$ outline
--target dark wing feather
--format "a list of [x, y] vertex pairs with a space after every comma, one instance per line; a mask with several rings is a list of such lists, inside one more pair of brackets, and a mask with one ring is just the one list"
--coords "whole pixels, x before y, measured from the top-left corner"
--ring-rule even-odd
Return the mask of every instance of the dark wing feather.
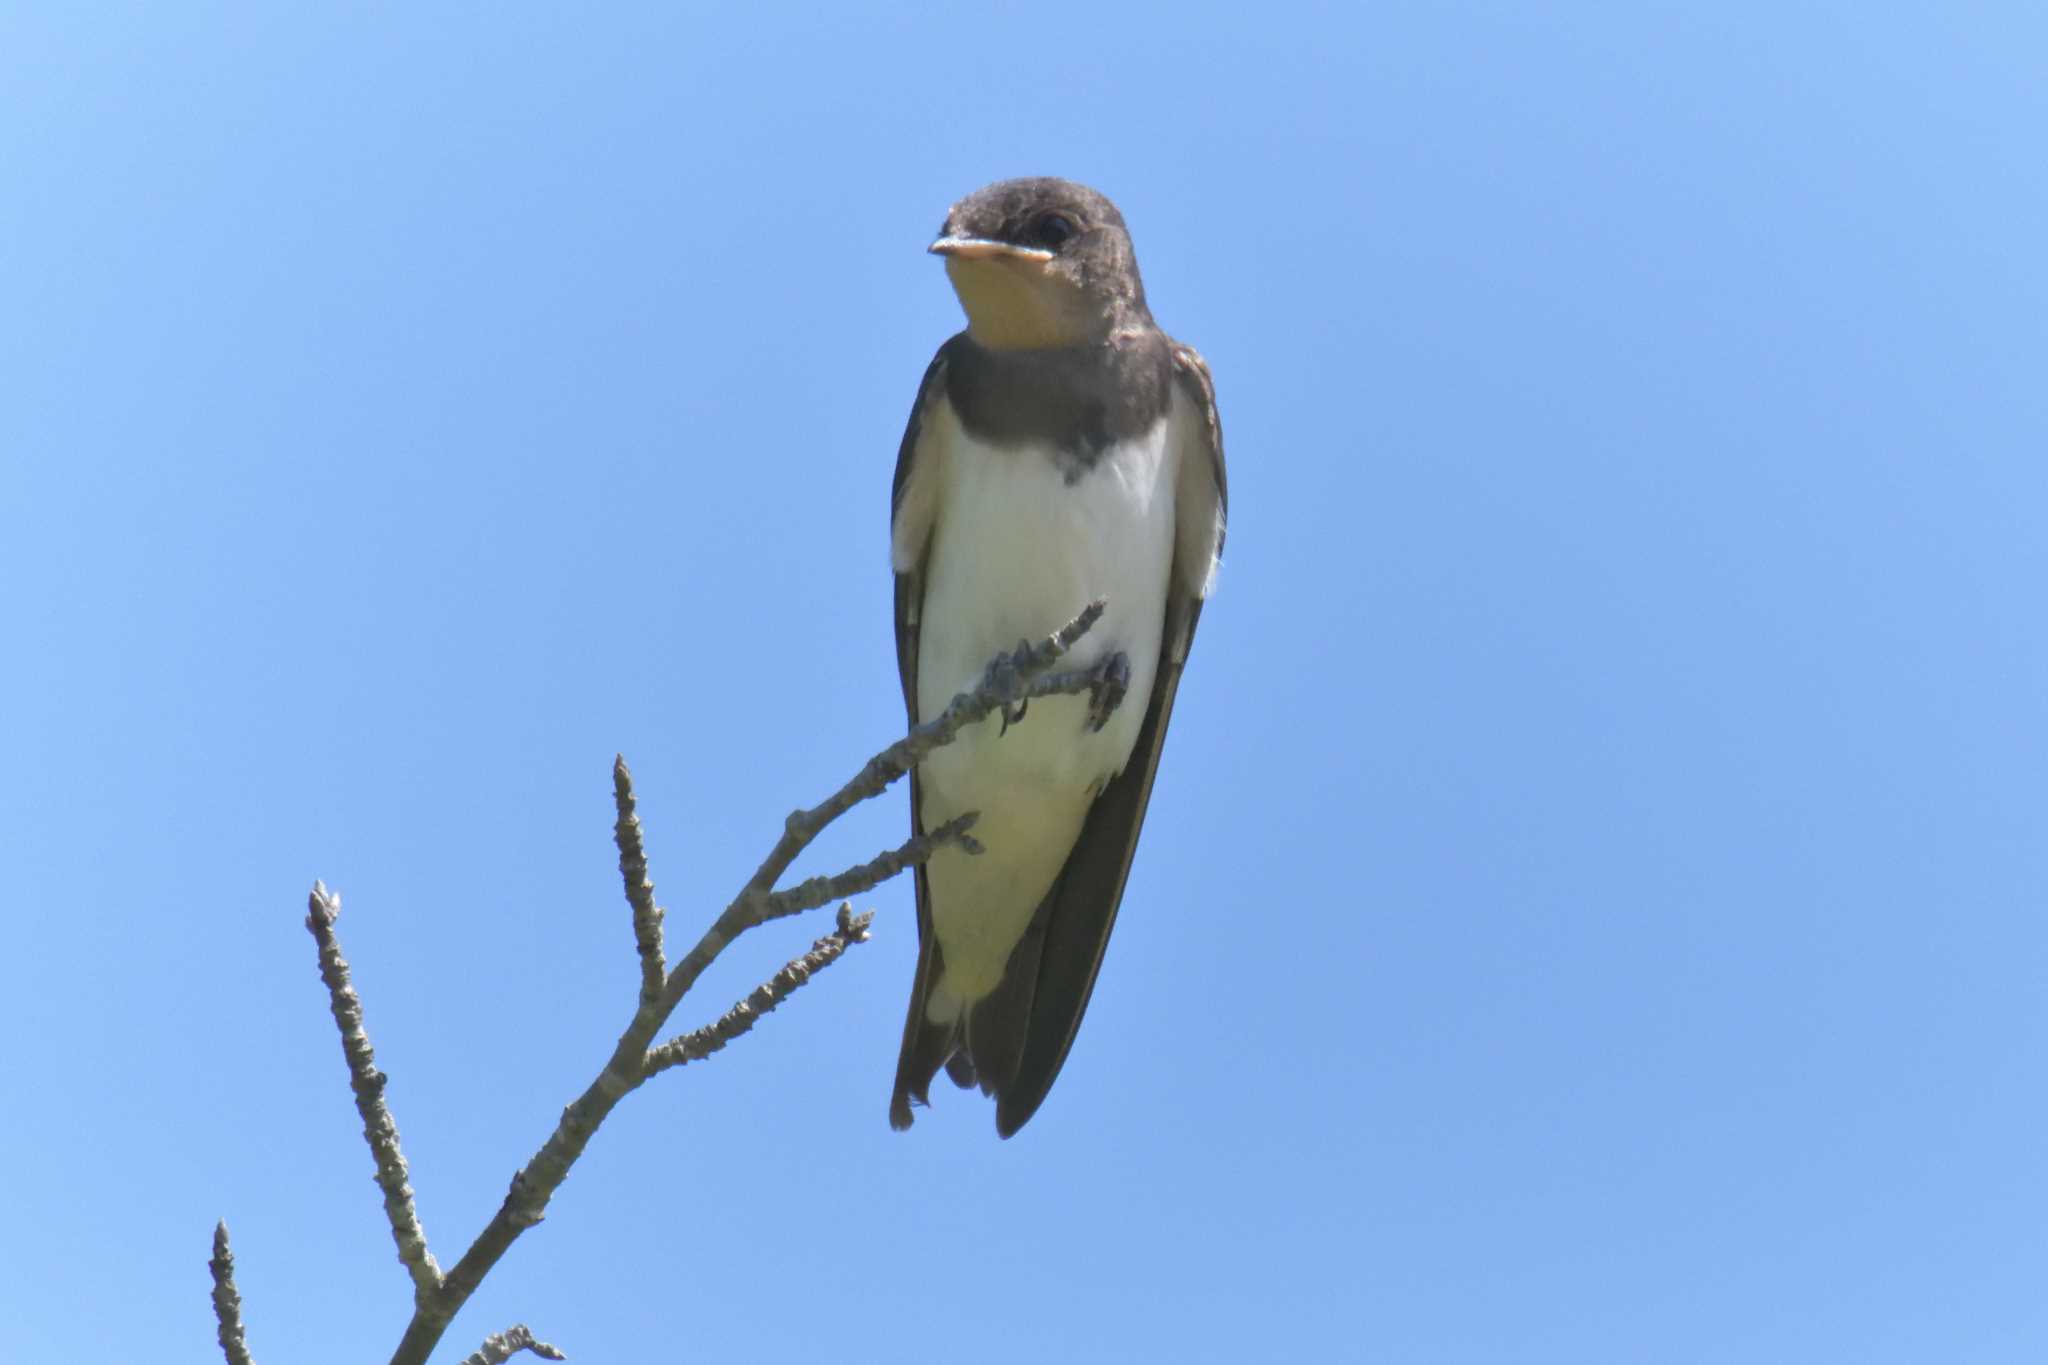
[[[919, 952], [890, 1109], [891, 1127], [901, 1130], [912, 1125], [911, 1102], [925, 1103], [931, 1081], [954, 1045], [950, 1031], [930, 1026], [925, 1020], [926, 998], [937, 973], [937, 941], [931, 925], [930, 894], [925, 867], [914, 868]], [[918, 725], [917, 684], [919, 633], [927, 536], [913, 566], [895, 575], [894, 623], [899, 669], [908, 725]], [[926, 370], [901, 443], [892, 484], [892, 542], [919, 453], [919, 443], [928, 404], [943, 400], [946, 352], [942, 347]], [[909, 774], [911, 829], [914, 837], [923, 835], [919, 772]]]
[[1182, 451], [1181, 498], [1213, 486], [1214, 516], [1205, 530], [1201, 515], [1180, 518], [1161, 655], [1145, 719], [1126, 768], [1107, 786], [1091, 808], [1081, 834], [1033, 927], [1044, 931], [1027, 1033], [1017, 1067], [998, 1091], [997, 1128], [1003, 1138], [1014, 1134], [1033, 1116], [1061, 1070], [1086, 1009], [1115, 920], [1143, 822], [1183, 668], [1201, 610], [1213, 560], [1220, 553], [1228, 499], [1220, 426], [1207, 367], [1191, 347], [1173, 346], [1174, 381], [1198, 417], [1195, 444]]

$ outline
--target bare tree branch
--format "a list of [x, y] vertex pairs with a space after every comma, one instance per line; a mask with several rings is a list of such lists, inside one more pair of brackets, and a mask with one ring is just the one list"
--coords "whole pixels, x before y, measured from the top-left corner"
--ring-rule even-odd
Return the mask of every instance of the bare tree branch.
[[[340, 900], [316, 882], [307, 922], [319, 945], [321, 966], [395, 1240], [415, 1284], [414, 1313], [392, 1358], [392, 1365], [424, 1365], [453, 1318], [521, 1233], [543, 1220], [546, 1207], [596, 1130], [622, 1098], [653, 1075], [720, 1050], [865, 936], [872, 917], [841, 906], [837, 927], [711, 1025], [651, 1048], [652, 1041], [706, 968], [740, 935], [769, 919], [794, 914], [876, 886], [949, 844], [980, 852], [967, 830], [976, 817], [970, 812], [865, 863], [778, 893], [774, 886], [822, 830], [859, 803], [878, 795], [966, 727], [1038, 697], [1098, 690], [1105, 680], [1100, 667], [1055, 674], [1049, 670], [1099, 619], [1106, 604], [1097, 600], [1053, 635], [994, 658], [975, 687], [954, 697], [942, 713], [882, 750], [823, 803], [787, 816], [781, 836], [753, 875], [688, 952], [671, 967], [665, 965], [662, 909], [655, 903], [629, 770], [621, 756], [614, 765], [615, 835], [641, 970], [636, 1008], [600, 1072], [563, 1112], [557, 1127], [512, 1181], [500, 1207], [455, 1265], [443, 1275], [427, 1248], [380, 1074], [362, 1024], [362, 1011], [333, 932]], [[557, 1360], [562, 1354], [520, 1326], [487, 1340], [470, 1362], [501, 1362], [520, 1349]], [[225, 1227], [217, 1233], [216, 1304], [231, 1365], [241, 1365], [229, 1343], [229, 1310], [221, 1306]]]
[[525, 1350], [545, 1359], [558, 1361], [567, 1359], [566, 1355], [549, 1343], [536, 1340], [525, 1324], [519, 1324], [502, 1333], [487, 1337], [478, 1351], [465, 1358], [461, 1365], [501, 1365], [518, 1351]]
[[247, 1346], [244, 1327], [241, 1317], [241, 1299], [234, 1280], [234, 1260], [229, 1243], [228, 1228], [223, 1220], [216, 1225], [213, 1237], [213, 1254], [208, 1263], [214, 1283], [212, 1298], [217, 1324], [217, 1338], [228, 1365], [253, 1365], [253, 1358]]
[[321, 976], [329, 991], [331, 1010], [340, 1031], [352, 1089], [375, 1165], [375, 1178], [384, 1196], [383, 1203], [400, 1258], [414, 1282], [416, 1303], [424, 1302], [441, 1287], [442, 1275], [429, 1249], [417, 1213], [395, 1122], [383, 1097], [388, 1078], [375, 1067], [374, 1053], [364, 1028], [361, 1002], [352, 985], [348, 965], [340, 952], [334, 926], [340, 912], [340, 900], [317, 881], [309, 898], [307, 925], [318, 945]]
[[616, 811], [615, 838], [620, 854], [619, 866], [632, 913], [636, 945], [641, 967], [640, 1001], [644, 1007], [659, 997], [666, 972], [663, 943], [663, 910], [655, 903], [630, 774], [622, 755], [615, 756], [614, 777]]
[[[790, 815], [781, 838], [748, 883], [684, 957], [670, 969], [658, 1000], [643, 998], [601, 1072], [565, 1110], [555, 1130], [513, 1180], [498, 1211], [446, 1276], [439, 1292], [418, 1305], [391, 1365], [422, 1365], [455, 1314], [521, 1233], [541, 1221], [547, 1204], [595, 1132], [618, 1102], [646, 1079], [646, 1052], [654, 1037], [701, 974], [734, 938], [760, 922], [760, 907], [781, 875], [820, 831], [859, 802], [879, 794], [968, 725], [1029, 697], [1052, 693], [1031, 687], [1098, 621], [1106, 604], [1098, 599], [1053, 635], [993, 659], [976, 688], [956, 696], [942, 714], [871, 757], [858, 774], [817, 807]], [[1094, 685], [1094, 674], [1082, 670], [1065, 676], [1058, 690], [1078, 693]]]
[[835, 930], [815, 941], [810, 951], [791, 961], [711, 1025], [674, 1038], [650, 1050], [645, 1065], [646, 1076], [710, 1056], [744, 1033], [820, 970], [837, 960], [850, 946], [867, 941], [873, 913], [853, 914], [849, 905], [841, 905]]

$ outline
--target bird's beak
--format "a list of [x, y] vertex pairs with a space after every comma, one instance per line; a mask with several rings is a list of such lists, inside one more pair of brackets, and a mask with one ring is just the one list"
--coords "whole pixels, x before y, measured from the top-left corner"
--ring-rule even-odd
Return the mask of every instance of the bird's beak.
[[927, 251], [950, 259], [975, 260], [1004, 257], [1039, 263], [1050, 261], [1055, 253], [1045, 249], [1025, 247], [986, 239], [945, 235], [931, 244]]

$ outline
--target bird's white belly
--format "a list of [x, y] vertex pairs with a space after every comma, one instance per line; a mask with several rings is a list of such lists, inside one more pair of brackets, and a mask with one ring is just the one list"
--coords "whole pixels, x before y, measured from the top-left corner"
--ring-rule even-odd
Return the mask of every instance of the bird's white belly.
[[[934, 522], [921, 619], [917, 689], [920, 716], [935, 717], [956, 693], [975, 686], [991, 656], [1051, 633], [1096, 597], [1107, 600], [1103, 617], [1059, 667], [1081, 669], [1119, 650], [1129, 659], [1127, 699], [1099, 733], [1087, 729], [1087, 696], [1038, 699], [1005, 734], [999, 717], [968, 728], [923, 764], [921, 784], [926, 829], [969, 809], [982, 812], [974, 833], [986, 850], [979, 858], [944, 850], [930, 864], [933, 919], [948, 970], [931, 1006], [936, 1017], [993, 989], [1015, 944], [1070, 852], [1093, 797], [1127, 763], [1147, 709], [1159, 659], [1175, 524], [1175, 458], [1164, 419], [1146, 435], [1111, 447], [1073, 482], [1049, 449], [986, 447], [958, 429], [944, 433], [950, 454]], [[950, 410], [933, 416], [958, 425]]]

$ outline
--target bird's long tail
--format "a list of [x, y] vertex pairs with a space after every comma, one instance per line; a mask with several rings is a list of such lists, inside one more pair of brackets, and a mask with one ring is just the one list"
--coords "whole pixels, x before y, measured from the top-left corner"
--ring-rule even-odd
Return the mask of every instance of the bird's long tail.
[[1045, 927], [1045, 904], [1041, 907], [1014, 950], [996, 989], [981, 999], [965, 1003], [946, 989], [943, 961], [934, 933], [924, 935], [902, 1043], [890, 1113], [892, 1127], [901, 1130], [912, 1126], [912, 1106], [928, 1104], [929, 1086], [942, 1066], [954, 1084], [1000, 1098], [1017, 1073], [1027, 1039]]

